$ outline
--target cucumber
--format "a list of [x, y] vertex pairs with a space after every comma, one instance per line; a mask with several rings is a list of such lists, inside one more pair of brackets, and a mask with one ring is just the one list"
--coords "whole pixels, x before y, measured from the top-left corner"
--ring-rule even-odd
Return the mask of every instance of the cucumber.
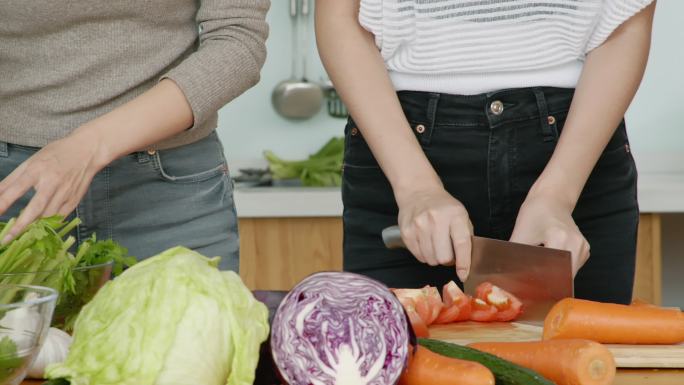
[[491, 370], [496, 380], [496, 385], [555, 385], [555, 384], [537, 373], [531, 370], [509, 362], [491, 354], [479, 351], [471, 348], [437, 340], [427, 339], [419, 339], [417, 343], [434, 352], [448, 357], [477, 362]]
[[42, 384], [43, 385], [69, 385], [70, 383], [68, 380], [64, 379], [52, 379], [54, 380], [50, 380]]

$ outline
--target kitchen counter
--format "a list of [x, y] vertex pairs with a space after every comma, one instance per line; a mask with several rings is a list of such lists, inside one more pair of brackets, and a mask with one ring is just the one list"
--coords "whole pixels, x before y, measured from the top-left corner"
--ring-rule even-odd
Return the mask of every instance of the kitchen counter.
[[642, 213], [684, 213], [684, 173], [643, 173], [639, 175], [638, 183], [639, 205]]
[[[273, 187], [251, 187], [247, 188], [238, 186], [235, 190], [234, 195], [238, 216], [242, 218], [307, 217], [338, 217], [342, 215], [343, 208], [340, 189], [336, 188]], [[684, 213], [684, 173], [640, 173], [638, 183], [640, 208], [642, 213]]]
[[[241, 246], [245, 261], [251, 261], [252, 265], [240, 266], [245, 280], [256, 288], [273, 290], [290, 287], [311, 272], [322, 270], [333, 270], [341, 268], [342, 229], [341, 218], [343, 208], [340, 188], [266, 187], [248, 188], [237, 186], [234, 195], [241, 231]], [[638, 238], [637, 261], [637, 272], [635, 280], [635, 295], [645, 300], [660, 304], [662, 300], [662, 282], [661, 213], [684, 213], [684, 169], [671, 173], [640, 171], [638, 183], [641, 214]], [[279, 255], [279, 264], [273, 265], [273, 255]], [[661, 166], [649, 170], [662, 170]], [[263, 267], [274, 265], [269, 269]]]
[[684, 370], [644, 369], [620, 369], [613, 384], [614, 385], [671, 385], [684, 384]]
[[[684, 384], [684, 370], [664, 370], [630, 369], [628, 370], [619, 370], [613, 385], [669, 385]], [[25, 381], [20, 385], [38, 385], [42, 384], [42, 381]]]
[[276, 187], [238, 187], [234, 190], [234, 198], [239, 218], [315, 217], [338, 217], [342, 215], [343, 208], [340, 188]]

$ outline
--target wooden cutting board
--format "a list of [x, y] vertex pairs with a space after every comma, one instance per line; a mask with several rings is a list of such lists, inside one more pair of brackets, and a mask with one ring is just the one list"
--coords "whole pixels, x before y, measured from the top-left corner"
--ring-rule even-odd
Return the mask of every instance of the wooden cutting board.
[[[430, 337], [435, 339], [464, 345], [475, 342], [507, 342], [540, 341], [542, 334], [542, 327], [538, 326], [520, 323], [485, 323], [464, 322], [447, 325], [438, 325], [430, 328]], [[684, 368], [684, 345], [606, 345], [614, 355], [616, 363], [619, 368]]]

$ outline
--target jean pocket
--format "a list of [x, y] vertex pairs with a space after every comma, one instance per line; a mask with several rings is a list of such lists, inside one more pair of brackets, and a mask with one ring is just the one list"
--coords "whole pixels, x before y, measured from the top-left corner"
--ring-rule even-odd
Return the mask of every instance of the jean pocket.
[[153, 158], [161, 178], [169, 182], [178, 183], [194, 183], [203, 181], [220, 176], [224, 176], [228, 175], [228, 168], [223, 151], [222, 145], [215, 133], [197, 142], [167, 150], [161, 150], [156, 152]]
[[[360, 168], [379, 169], [380, 167], [371, 150], [355, 122], [350, 117], [345, 127], [345, 143], [344, 166], [352, 168]], [[421, 147], [425, 150], [428, 145], [432, 131], [429, 127], [427, 123], [418, 121], [410, 120], [409, 125]]]
[[631, 150], [626, 130], [625, 122], [622, 121], [609, 141], [600, 156], [599, 160], [604, 162], [609, 161], [618, 160], [631, 157]]
[[377, 169], [379, 166], [366, 142], [356, 124], [350, 117], [345, 127], [345, 141], [344, 164], [344, 168], [368, 168]]
[[622, 122], [621, 125], [613, 136], [598, 160], [585, 187], [585, 190], [591, 190], [590, 195], [602, 193], [607, 196], [608, 192], [621, 188], [625, 188], [631, 191], [636, 188], [637, 168], [632, 153], [624, 125]]

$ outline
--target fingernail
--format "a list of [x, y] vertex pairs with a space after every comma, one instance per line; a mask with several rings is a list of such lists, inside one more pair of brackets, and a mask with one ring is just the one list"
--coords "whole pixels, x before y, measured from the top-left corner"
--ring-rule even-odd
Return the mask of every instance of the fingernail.
[[465, 282], [467, 280], [468, 276], [468, 270], [466, 269], [461, 268], [457, 269], [457, 275], [459, 279], [461, 282]]
[[8, 244], [13, 238], [14, 237], [10, 234], [8, 234], [3, 238], [2, 243], [4, 245]]

